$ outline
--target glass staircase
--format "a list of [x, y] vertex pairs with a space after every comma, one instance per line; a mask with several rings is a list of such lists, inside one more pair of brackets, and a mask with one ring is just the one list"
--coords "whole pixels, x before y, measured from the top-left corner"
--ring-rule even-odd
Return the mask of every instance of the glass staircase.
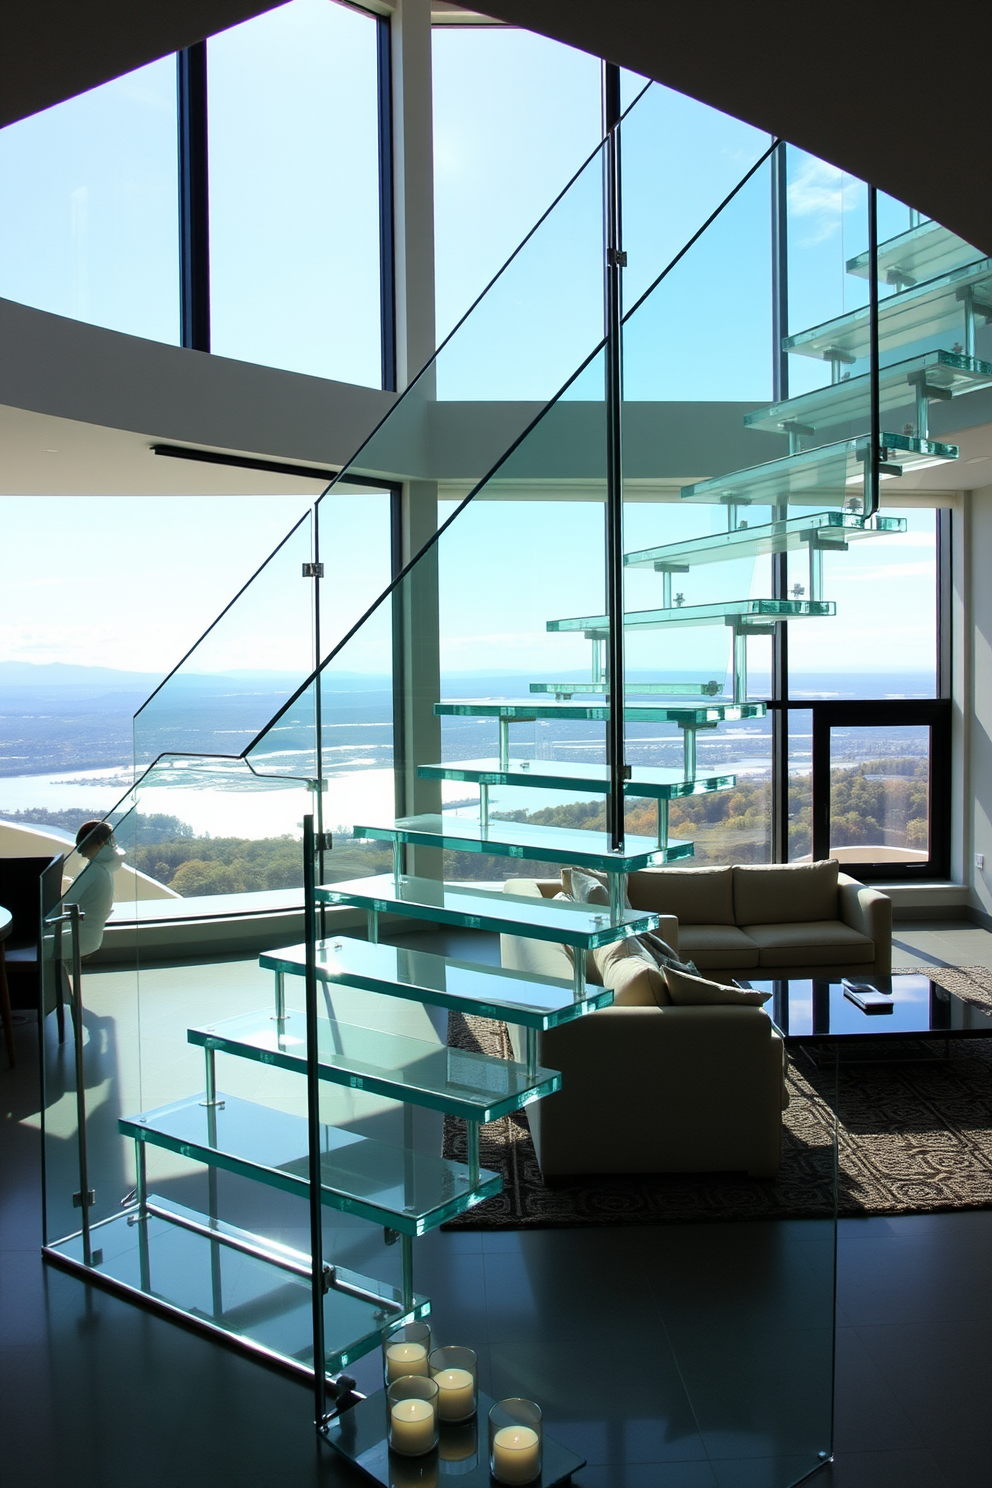
[[[274, 980], [273, 1005], [190, 1015], [181, 1056], [201, 1050], [206, 1070], [178, 1099], [144, 1101], [134, 1080], [135, 1104], [115, 1116], [115, 1136], [133, 1143], [135, 1189], [120, 1205], [119, 1153], [97, 1186], [85, 1180], [86, 1098], [79, 1102], [80, 1186], [49, 1205], [47, 1254], [314, 1377], [320, 1403], [336, 1372], [378, 1345], [383, 1329], [428, 1314], [431, 1301], [414, 1290], [414, 1239], [498, 1193], [502, 1179], [479, 1166], [479, 1126], [555, 1094], [562, 1076], [538, 1062], [538, 1034], [610, 1006], [613, 993], [586, 980], [587, 953], [658, 927], [658, 916], [627, 907], [628, 873], [693, 860], [694, 841], [669, 834], [671, 803], [734, 791], [737, 770], [699, 756], [698, 735], [767, 716], [767, 699], [749, 690], [748, 643], [785, 625], [834, 617], [823, 558], [906, 531], [906, 521], [869, 510], [871, 355], [876, 363], [881, 412], [912, 411], [912, 430], [881, 434], [881, 475], [891, 477], [956, 460], [956, 445], [929, 437], [928, 406], [992, 385], [992, 364], [975, 357], [976, 321], [992, 318], [992, 262], [930, 222], [846, 263], [853, 280], [873, 272], [883, 285], [875, 347], [866, 307], [779, 339], [783, 353], [830, 363], [831, 383], [793, 397], [732, 399], [775, 458], [739, 468], [721, 454], [672, 474], [663, 450], [622, 432], [633, 503], [641, 478], [659, 489], [655, 527], [617, 556], [619, 592], [604, 583], [609, 547], [599, 520], [617, 494], [607, 475], [602, 230], [603, 146], [592, 156], [532, 235], [315, 506], [135, 718], [136, 783], [114, 818], [119, 839], [138, 837], [166, 790], [279, 791], [304, 807], [305, 942], [264, 951], [258, 966]], [[528, 696], [459, 697], [450, 683], [462, 630], [518, 597], [508, 581], [528, 549], [524, 517], [503, 552], [487, 551], [500, 501], [535, 506], [565, 501], [578, 537], [556, 569], [542, 555], [541, 626], [529, 641], [563, 648], [534, 658]], [[274, 716], [249, 693], [227, 737], [212, 714], [219, 691], [197, 683], [197, 667], [232, 633], [242, 656], [290, 604], [306, 630]], [[405, 487], [409, 521], [391, 534], [400, 559], [367, 606], [333, 607], [323, 565], [361, 569], [363, 551], [334, 549], [336, 501], [357, 503], [374, 484]], [[633, 368], [638, 335], [656, 311], [685, 299], [678, 272], [721, 231], [736, 246], [734, 212], [748, 190], [767, 190], [771, 151], [763, 153], [684, 256], [653, 263], [651, 232], [642, 236], [641, 297], [621, 316], [622, 350]], [[567, 948], [572, 978], [543, 977], [388, 943], [396, 924], [521, 936]], [[473, 367], [528, 364], [517, 308], [540, 244], [548, 248], [534, 335], [554, 351], [543, 382], [487, 423], [461, 395]], [[371, 994], [408, 1014], [419, 1005], [506, 1022], [522, 1029], [524, 1058], [507, 1060], [359, 1022]], [[311, 1252], [219, 1217], [218, 1172], [309, 1205]], [[327, 1211], [364, 1220], [401, 1248], [398, 1286], [324, 1261], [321, 1224]], [[597, 906], [503, 890], [510, 864], [583, 866], [607, 876], [606, 902]], [[492, 810], [490, 791], [591, 798], [606, 809], [606, 828]], [[387, 1142], [324, 1116], [320, 1101], [358, 1093], [393, 1103], [403, 1119], [403, 1142]], [[149, 1189], [149, 1152], [170, 1154], [205, 1171], [209, 1198], [204, 1210]], [[752, 594], [736, 565], [806, 551], [809, 592]], [[418, 1149], [411, 1116], [417, 1108], [467, 1122], [466, 1163]], [[682, 733], [682, 766], [626, 760], [626, 732], [645, 725]], [[569, 758], [525, 758], [526, 730], [577, 724]], [[647, 103], [638, 101], [624, 118], [632, 179], [647, 158], [635, 148]], [[355, 677], [384, 675], [382, 716], [356, 701]], [[654, 803], [656, 831], [625, 831], [630, 803]], [[60, 977], [57, 914], [49, 917], [47, 978]], [[713, 658], [679, 666], [681, 651], [701, 631]], [[389, 774], [388, 805], [362, 790], [376, 773]], [[565, 675], [588, 642], [592, 658], [581, 679]], [[637, 646], [651, 660], [633, 676], [624, 648]], [[642, 597], [650, 575], [661, 574], [660, 604]], [[267, 1101], [263, 1076], [294, 1081]], [[226, 1093], [217, 1091], [216, 1054], [225, 1055]], [[441, 791], [468, 785], [469, 802]], [[501, 876], [474, 879], [476, 863]]]

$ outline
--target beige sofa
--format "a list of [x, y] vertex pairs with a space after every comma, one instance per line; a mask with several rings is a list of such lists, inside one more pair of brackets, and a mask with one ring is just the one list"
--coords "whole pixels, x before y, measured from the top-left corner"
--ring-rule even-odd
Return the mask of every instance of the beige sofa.
[[[562, 1090], [527, 1109], [538, 1159], [546, 1180], [595, 1173], [742, 1171], [755, 1176], [773, 1176], [779, 1167], [785, 1067], [784, 1045], [764, 1010], [758, 1007], [669, 1005], [660, 973], [653, 968], [638, 979], [641, 991], [619, 978], [615, 1005], [540, 1035], [539, 1062], [562, 1072]], [[840, 876], [834, 864], [777, 868], [657, 869], [631, 875], [628, 892], [633, 905], [662, 916], [657, 933], [682, 955], [726, 981], [735, 972], [755, 980], [804, 974], [829, 966], [831, 976], [889, 969], [891, 906], [886, 897]], [[569, 954], [556, 944], [503, 935], [501, 964], [514, 969], [570, 978]], [[554, 897], [560, 882], [512, 879], [506, 892]], [[744, 929], [733, 919], [735, 901], [750, 916]], [[519, 1028], [510, 1027], [517, 1058], [523, 1055]], [[586, 959], [589, 980], [600, 980], [592, 956]], [[684, 927], [674, 912], [690, 916]]]
[[654, 909], [676, 917], [679, 925], [679, 952], [683, 959], [694, 961], [701, 971], [718, 971], [722, 976], [759, 979], [830, 975], [888, 975], [891, 970], [892, 908], [887, 896], [839, 872], [836, 860], [803, 864], [652, 869], [631, 876], [628, 895], [634, 908]]

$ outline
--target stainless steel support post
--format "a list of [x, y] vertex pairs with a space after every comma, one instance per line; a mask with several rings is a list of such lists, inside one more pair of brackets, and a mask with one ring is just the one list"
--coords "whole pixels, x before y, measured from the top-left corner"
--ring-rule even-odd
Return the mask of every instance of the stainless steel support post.
[[733, 630], [734, 703], [746, 703], [748, 689], [747, 666], [747, 631], [735, 623]]
[[413, 1237], [404, 1233], [401, 1237], [401, 1290], [403, 1307], [405, 1311], [411, 1309], [413, 1305]]
[[216, 1091], [215, 1050], [211, 1047], [204, 1047], [205, 1067], [205, 1100], [201, 1104], [209, 1108], [223, 1107], [223, 1101], [218, 1101]]
[[608, 873], [610, 922], [613, 926], [620, 923], [624, 913], [627, 882], [627, 873]]
[[489, 788], [488, 784], [484, 782], [480, 782], [479, 787], [479, 803], [480, 825], [483, 829], [488, 828], [489, 822]]
[[602, 639], [594, 635], [591, 639], [592, 656], [591, 665], [591, 680], [595, 685], [605, 681], [605, 670], [603, 660]]
[[480, 1158], [479, 1147], [480, 1123], [467, 1118], [466, 1123], [467, 1151], [467, 1162], [470, 1182], [473, 1186], [478, 1184], [480, 1176]]
[[324, 1322], [324, 1283], [320, 1149], [320, 1103], [318, 1028], [318, 995], [315, 946], [317, 934], [314, 891], [315, 887], [314, 818], [308, 814], [303, 822], [307, 1083], [309, 1207], [311, 1252], [311, 1301], [313, 1348], [315, 1421], [318, 1429], [323, 1429], [327, 1416], [326, 1352]]
[[537, 1030], [528, 1026], [524, 1031], [524, 1040], [525, 1062], [526, 1071], [529, 1078], [534, 1078], [538, 1067], [537, 1042]]
[[622, 272], [625, 260], [622, 244], [620, 137], [620, 69], [615, 63], [603, 62], [604, 133], [606, 137], [604, 160], [604, 303], [606, 458], [606, 609], [609, 622], [606, 697], [609, 708], [606, 740], [611, 789], [607, 799], [607, 815], [612, 851], [621, 852], [624, 842], [625, 725], [623, 524], [622, 369]]
[[147, 1221], [149, 1214], [147, 1202], [147, 1185], [145, 1144], [142, 1140], [135, 1138], [136, 1197], [138, 1206], [137, 1219], [139, 1223], [138, 1243], [139, 1253], [139, 1284], [142, 1292], [150, 1292], [150, 1258]]
[[684, 741], [684, 777], [686, 781], [694, 780], [696, 775], [696, 730], [691, 727], [685, 727], [683, 731]]
[[367, 939], [370, 944], [378, 944], [378, 910], [374, 908], [370, 908], [366, 910], [367, 933]]
[[135, 1192], [138, 1209], [137, 1220], [147, 1220], [148, 1213], [147, 1200], [147, 1177], [145, 1143], [140, 1138], [135, 1138], [135, 1159], [136, 1187]]
[[575, 945], [572, 949], [573, 973], [573, 1001], [583, 1000], [585, 995], [585, 966], [586, 954], [584, 948]]
[[92, 1266], [89, 1210], [96, 1198], [89, 1186], [86, 1114], [85, 1067], [83, 1047], [83, 1014], [81, 956], [79, 940], [79, 927], [84, 915], [77, 904], [69, 903], [66, 907], [69, 917], [72, 946], [73, 978], [73, 994], [71, 1008], [74, 1042], [74, 1054], [76, 1093], [77, 1144], [79, 1192], [73, 1199], [81, 1209], [81, 1224], [84, 1265]]
[[929, 412], [929, 400], [925, 380], [921, 378], [916, 382], [915, 391], [916, 433], [918, 438], [926, 440], [929, 436], [929, 428], [928, 424]]
[[976, 329], [975, 318], [974, 295], [973, 289], [969, 286], [962, 291], [962, 296], [964, 315], [963, 343], [965, 355], [971, 358], [975, 358], [975, 337]]
[[819, 545], [814, 537], [809, 544], [809, 597], [811, 601], [820, 601], [823, 597], [823, 579], [824, 575], [823, 550]]
[[499, 749], [499, 768], [503, 770], [509, 769], [509, 719], [501, 717], [498, 721]]
[[660, 798], [657, 802], [657, 839], [659, 848], [667, 848], [669, 833], [669, 800]]
[[403, 873], [403, 844], [395, 839], [392, 845], [392, 862], [394, 885], [399, 888]]
[[284, 1021], [286, 1017], [285, 982], [285, 973], [278, 971], [274, 973], [275, 979], [275, 1020]]
[[868, 186], [869, 285], [869, 383], [871, 439], [870, 458], [865, 467], [866, 486], [863, 503], [864, 516], [875, 516], [880, 504], [881, 428], [880, 413], [878, 254], [877, 192], [874, 186]]
[[662, 570], [662, 585], [663, 589], [662, 600], [662, 607], [669, 610], [672, 606], [672, 572], [668, 569]]

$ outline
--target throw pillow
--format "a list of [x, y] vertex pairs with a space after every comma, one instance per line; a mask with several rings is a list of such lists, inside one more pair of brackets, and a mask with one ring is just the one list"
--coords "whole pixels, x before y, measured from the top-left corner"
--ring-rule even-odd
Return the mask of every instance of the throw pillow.
[[614, 1006], [655, 1005], [668, 1005], [670, 1001], [666, 987], [663, 973], [652, 958], [639, 943], [638, 937], [631, 936], [596, 949], [591, 954], [598, 975], [603, 985], [614, 992]]
[[668, 966], [663, 972], [671, 1002], [677, 1005], [723, 1005], [760, 1006], [770, 998], [770, 993], [723, 984], [695, 975], [690, 975]]
[[[561, 881], [565, 896], [577, 903], [588, 903], [608, 906], [609, 902], [608, 880], [606, 875], [592, 870], [564, 866], [561, 870]], [[625, 907], [629, 907], [628, 899]]]

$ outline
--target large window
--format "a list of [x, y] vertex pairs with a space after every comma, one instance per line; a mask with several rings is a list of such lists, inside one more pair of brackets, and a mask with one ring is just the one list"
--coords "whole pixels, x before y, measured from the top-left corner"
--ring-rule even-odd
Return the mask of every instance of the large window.
[[442, 26], [433, 32], [434, 123], [435, 273], [437, 339], [443, 340], [602, 138], [599, 60], [523, 29]]
[[208, 45], [210, 230], [212, 350], [223, 355], [373, 387], [381, 386], [377, 27], [375, 19], [326, 0], [293, 0], [287, 4], [212, 38]]
[[179, 263], [175, 61], [170, 56], [0, 130], [0, 294], [39, 309], [159, 341], [179, 342]]

